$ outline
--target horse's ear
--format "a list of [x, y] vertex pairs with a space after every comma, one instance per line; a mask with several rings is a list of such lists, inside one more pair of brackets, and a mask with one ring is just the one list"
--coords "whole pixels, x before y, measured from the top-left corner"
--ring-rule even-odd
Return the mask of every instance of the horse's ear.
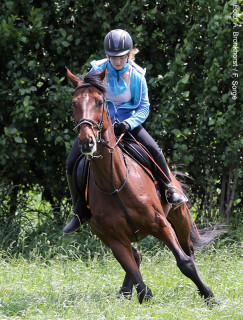
[[106, 72], [106, 67], [99, 75], [99, 76], [102, 82], [105, 78]]
[[81, 84], [83, 82], [73, 74], [72, 74], [68, 68], [66, 68], [67, 72], [68, 79], [70, 80], [74, 87], [75, 88]]

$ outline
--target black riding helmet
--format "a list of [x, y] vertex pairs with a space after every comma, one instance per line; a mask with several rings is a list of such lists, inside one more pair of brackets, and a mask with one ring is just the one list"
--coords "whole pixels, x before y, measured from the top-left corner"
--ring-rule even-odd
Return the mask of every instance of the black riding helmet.
[[110, 56], [111, 57], [117, 57], [125, 55], [129, 53], [133, 46], [133, 42], [131, 37], [129, 33], [127, 31], [120, 29], [116, 29], [111, 31], [106, 35], [106, 36], [104, 40], [104, 48], [106, 55]]

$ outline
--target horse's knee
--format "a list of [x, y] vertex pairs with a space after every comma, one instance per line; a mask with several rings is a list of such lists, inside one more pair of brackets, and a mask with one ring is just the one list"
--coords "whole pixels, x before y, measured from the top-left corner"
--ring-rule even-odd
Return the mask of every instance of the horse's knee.
[[134, 258], [139, 268], [141, 263], [142, 260], [142, 256], [141, 252], [137, 250], [134, 248], [133, 247], [133, 252]]

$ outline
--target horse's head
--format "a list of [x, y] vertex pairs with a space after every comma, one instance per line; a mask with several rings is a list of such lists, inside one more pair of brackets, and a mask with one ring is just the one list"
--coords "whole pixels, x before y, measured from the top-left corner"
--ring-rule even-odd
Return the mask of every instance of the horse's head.
[[107, 116], [108, 112], [108, 109], [104, 93], [105, 92], [105, 88], [103, 84], [104, 73], [98, 74], [87, 74], [82, 80], [75, 76], [67, 69], [68, 78], [72, 83], [75, 89], [75, 92], [73, 97], [72, 104], [74, 108], [74, 118], [76, 123], [76, 127], [79, 131], [79, 143], [82, 153], [88, 155], [92, 155], [96, 152], [97, 148], [97, 141], [99, 141], [102, 133], [107, 130], [108, 122]]

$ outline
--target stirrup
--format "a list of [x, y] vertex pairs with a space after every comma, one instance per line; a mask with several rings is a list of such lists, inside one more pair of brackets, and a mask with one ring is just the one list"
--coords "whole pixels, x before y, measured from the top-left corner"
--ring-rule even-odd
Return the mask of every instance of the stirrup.
[[[173, 210], [174, 208], [174, 210], [178, 208], [188, 201], [188, 199], [184, 193], [183, 192], [183, 191], [178, 188], [174, 186], [170, 186], [166, 191], [165, 189], [165, 196], [166, 202], [170, 205]], [[181, 197], [182, 201], [178, 203], [173, 203], [169, 202], [168, 197], [168, 195], [167, 195], [170, 190], [174, 189], [172, 190], [176, 189], [177, 190], [181, 193], [182, 196]]]

